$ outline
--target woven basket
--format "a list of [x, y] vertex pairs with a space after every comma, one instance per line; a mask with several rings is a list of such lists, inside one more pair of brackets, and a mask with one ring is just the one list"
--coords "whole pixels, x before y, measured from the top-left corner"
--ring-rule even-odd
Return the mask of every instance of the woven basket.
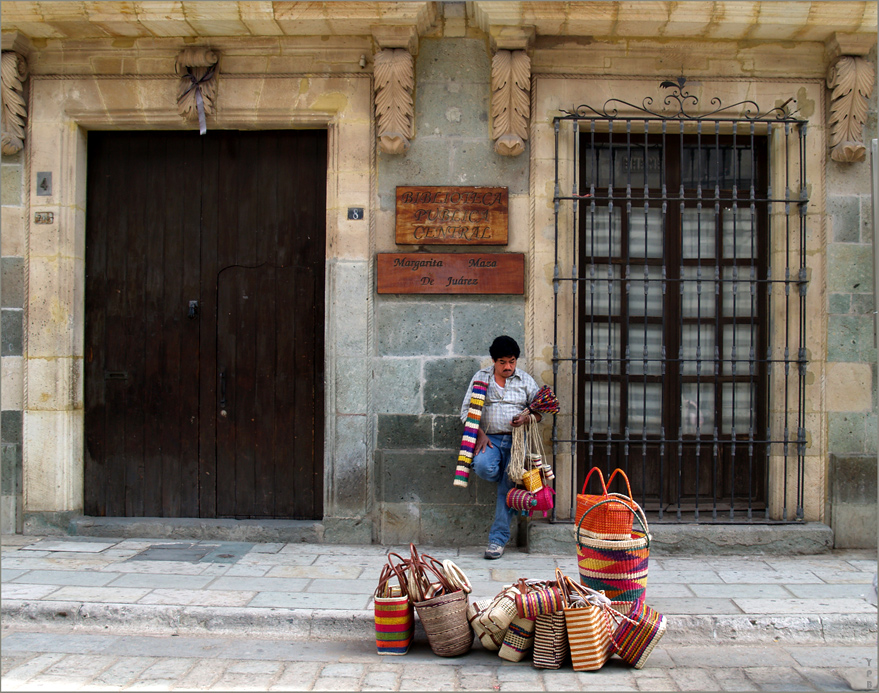
[[568, 639], [573, 667], [574, 671], [592, 671], [600, 669], [610, 657], [613, 652], [610, 619], [605, 610], [597, 606], [587, 603], [582, 605], [566, 606], [564, 612]]
[[618, 499], [611, 498], [592, 507], [581, 518], [581, 524], [596, 509], [602, 505], [615, 503], [623, 505], [629, 513], [637, 517], [643, 531], [634, 530], [626, 540], [605, 540], [583, 535], [579, 522], [577, 528], [578, 564], [581, 583], [593, 589], [602, 591], [611, 599], [617, 601], [636, 601], [644, 597], [647, 581], [650, 538], [645, 517], [639, 506], [635, 511]]
[[534, 641], [534, 634], [535, 624], [533, 620], [522, 618], [517, 618], [512, 621], [507, 630], [501, 647], [499, 651], [499, 657], [508, 661], [515, 662], [521, 661], [532, 646]]
[[401, 579], [394, 566], [385, 564], [380, 577], [379, 584], [374, 594], [374, 612], [377, 650], [379, 655], [402, 655], [407, 653], [413, 639], [414, 625], [413, 606], [402, 586], [406, 582], [402, 580], [399, 586], [390, 586], [389, 581], [394, 577]]
[[533, 666], [537, 668], [558, 669], [564, 662], [570, 652], [567, 633], [565, 614], [563, 610], [554, 613], [538, 616], [535, 620], [533, 655]]
[[[616, 469], [611, 475], [606, 486], [600, 468], [592, 467], [586, 477], [580, 494], [577, 495], [576, 504], [575, 523], [579, 526], [584, 515], [594, 507], [609, 499], [613, 495], [623, 501], [622, 505], [604, 505], [597, 511], [588, 512], [587, 519], [582, 522], [582, 530], [585, 535], [600, 539], [628, 539], [631, 535], [633, 518], [632, 511], [636, 505], [631, 498], [631, 491], [627, 477], [621, 469]], [[621, 475], [625, 480], [629, 495], [625, 496], [619, 494], [609, 494], [607, 487], [616, 474]], [[586, 489], [591, 475], [597, 473], [601, 485], [602, 493], [598, 495], [587, 494]]]
[[543, 487], [540, 468], [539, 467], [528, 470], [523, 473], [522, 482], [526, 490], [532, 493], [535, 493]]
[[498, 651], [502, 644], [507, 630], [488, 630], [479, 622], [478, 618], [492, 603], [493, 599], [483, 599], [470, 604], [467, 611], [468, 622], [473, 629], [476, 636], [478, 638], [484, 649], [491, 651]]
[[610, 614], [618, 624], [613, 636], [616, 653], [625, 661], [638, 669], [642, 668], [653, 650], [665, 633], [667, 625], [665, 617], [661, 614], [645, 604], [642, 599], [635, 602], [614, 602], [611, 607], [620, 614], [623, 618]]
[[422, 623], [431, 648], [436, 655], [446, 657], [458, 656], [471, 650], [474, 634], [467, 619], [468, 597], [462, 589], [451, 593], [438, 595], [427, 600], [413, 603]]
[[565, 604], [557, 585], [544, 583], [539, 586], [525, 586], [524, 581], [520, 581], [520, 592], [515, 596], [518, 618], [534, 619], [541, 615], [551, 614], [562, 609]]
[[505, 631], [518, 615], [515, 596], [520, 591], [515, 587], [509, 584], [493, 599], [491, 603], [477, 618], [480, 625], [485, 629], [494, 633]]

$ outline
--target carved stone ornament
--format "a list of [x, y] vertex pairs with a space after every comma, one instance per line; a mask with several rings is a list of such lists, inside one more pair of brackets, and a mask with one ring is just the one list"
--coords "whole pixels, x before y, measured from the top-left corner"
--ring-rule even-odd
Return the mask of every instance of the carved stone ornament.
[[24, 57], [13, 51], [3, 51], [2, 56], [2, 65], [0, 65], [0, 82], [2, 82], [2, 144], [1, 148], [4, 155], [13, 155], [21, 150], [24, 143], [27, 112], [24, 96], [24, 90], [23, 83], [28, 73], [28, 66]]
[[491, 80], [492, 97], [491, 101], [492, 137], [495, 141], [495, 152], [505, 156], [517, 156], [525, 150], [524, 142], [528, 139], [528, 126], [530, 115], [530, 59], [525, 51], [498, 50], [492, 61]]
[[375, 99], [378, 145], [383, 152], [390, 154], [403, 154], [410, 148], [410, 141], [413, 137], [414, 105], [412, 94], [414, 87], [414, 62], [410, 53], [404, 49], [384, 49], [374, 55]]
[[177, 101], [179, 113], [187, 121], [198, 120], [200, 134], [206, 134], [206, 125], [205, 116], [213, 113], [217, 95], [219, 66], [218, 68], [219, 56], [215, 51], [202, 47], [188, 47], [179, 54], [176, 61], [175, 72], [180, 78]]
[[832, 90], [830, 108], [830, 155], [833, 160], [841, 162], [856, 162], [865, 160], [866, 150], [863, 140], [863, 127], [868, 111], [868, 102], [873, 92], [875, 72], [873, 65], [863, 57], [843, 56], [828, 70], [827, 87]]

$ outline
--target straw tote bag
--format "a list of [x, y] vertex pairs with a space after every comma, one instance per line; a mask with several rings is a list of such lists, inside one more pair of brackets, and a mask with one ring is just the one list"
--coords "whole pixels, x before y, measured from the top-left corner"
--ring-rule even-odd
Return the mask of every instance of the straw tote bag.
[[519, 662], [524, 658], [527, 652], [533, 645], [535, 624], [533, 620], [525, 618], [516, 618], [510, 624], [507, 630], [501, 647], [499, 651], [499, 656], [503, 659], [513, 662]]
[[564, 611], [565, 601], [563, 590], [559, 587], [560, 583], [565, 577], [560, 569], [556, 568], [556, 581], [548, 583], [558, 589], [561, 599], [561, 608], [550, 613], [545, 613], [536, 617], [535, 622], [533, 654], [533, 664], [534, 668], [558, 669], [564, 663], [570, 652], [568, 641], [565, 615]]
[[614, 648], [612, 637], [612, 623], [607, 612], [610, 601], [603, 594], [594, 593], [566, 578], [568, 604], [564, 610], [567, 634], [574, 671], [594, 671], [600, 669], [612, 655]]
[[[397, 567], [389, 563], [383, 567], [374, 596], [374, 612], [377, 652], [381, 655], [402, 655], [407, 653], [412, 642], [414, 629], [414, 619], [413, 606], [405, 590], [405, 579]], [[396, 577], [399, 585], [391, 585], [390, 581]]]
[[653, 650], [666, 632], [667, 624], [664, 616], [645, 604], [642, 599], [635, 602], [613, 602], [610, 615], [618, 624], [613, 636], [616, 653], [625, 661], [637, 669], [642, 668]]
[[[582, 530], [585, 535], [601, 539], [630, 539], [633, 519], [630, 511], [635, 504], [631, 497], [631, 491], [628, 479], [623, 471], [618, 468], [611, 474], [606, 485], [601, 470], [597, 467], [592, 467], [585, 478], [581, 492], [576, 499], [575, 523], [579, 526], [584, 515], [594, 507], [614, 496], [620, 500], [623, 504], [605, 505], [601, 507], [596, 511], [589, 512], [588, 517], [582, 524]], [[621, 494], [610, 494], [607, 489], [613, 479], [619, 473], [625, 481], [629, 495], [625, 496]], [[597, 473], [601, 486], [602, 493], [597, 495], [587, 494], [586, 490], [589, 480], [593, 473]]]
[[647, 582], [650, 539], [646, 519], [639, 506], [634, 511], [620, 500], [612, 497], [593, 506], [581, 518], [581, 523], [604, 504], [619, 504], [638, 519], [643, 531], [633, 530], [626, 540], [605, 540], [583, 535], [579, 523], [577, 528], [578, 564], [581, 582], [594, 590], [603, 591], [608, 598], [617, 601], [636, 601], [644, 596]]
[[483, 599], [470, 604], [467, 611], [468, 622], [473, 629], [476, 636], [478, 638], [484, 649], [491, 651], [498, 651], [503, 643], [506, 633], [506, 629], [500, 631], [487, 629], [479, 622], [478, 618], [492, 603], [493, 599]]
[[[412, 556], [409, 570], [417, 574], [414, 584], [419, 588], [426, 583], [431, 586], [426, 590], [410, 592], [414, 607], [425, 630], [431, 649], [439, 656], [450, 657], [464, 654], [471, 649], [474, 635], [467, 618], [468, 600], [467, 593], [462, 589], [455, 589], [445, 576], [440, 562], [428, 556], [419, 556], [413, 543], [409, 545]], [[427, 577], [431, 572], [436, 582]]]

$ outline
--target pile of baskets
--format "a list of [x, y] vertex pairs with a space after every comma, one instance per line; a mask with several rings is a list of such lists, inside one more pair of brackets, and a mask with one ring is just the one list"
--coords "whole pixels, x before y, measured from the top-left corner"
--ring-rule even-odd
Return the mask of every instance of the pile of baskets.
[[[585, 489], [578, 497], [577, 538], [580, 581], [573, 580], [557, 569], [553, 579], [519, 579], [515, 584], [507, 585], [494, 597], [470, 602], [471, 582], [451, 560], [440, 561], [418, 551], [412, 543], [408, 559], [390, 552], [375, 594], [375, 623], [378, 654], [406, 654], [412, 642], [416, 613], [423, 626], [431, 649], [439, 656], [450, 657], [468, 653], [477, 637], [484, 648], [509, 661], [518, 662], [531, 655], [534, 667], [553, 669], [561, 667], [569, 658], [575, 671], [593, 671], [601, 668], [614, 653], [635, 668], [641, 668], [666, 630], [666, 618], [644, 603], [650, 537], [642, 509], [628, 495], [608, 494], [599, 470], [604, 493], [586, 498]], [[637, 517], [642, 529], [632, 530], [632, 517]]]

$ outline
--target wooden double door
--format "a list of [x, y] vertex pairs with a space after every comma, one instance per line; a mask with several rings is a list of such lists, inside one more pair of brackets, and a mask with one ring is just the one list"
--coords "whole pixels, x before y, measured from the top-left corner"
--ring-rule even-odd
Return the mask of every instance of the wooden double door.
[[85, 410], [85, 513], [98, 516], [222, 517], [314, 519], [322, 518], [323, 470], [324, 285], [327, 142], [325, 130], [282, 131], [140, 132], [93, 132], [89, 133], [86, 231]]

